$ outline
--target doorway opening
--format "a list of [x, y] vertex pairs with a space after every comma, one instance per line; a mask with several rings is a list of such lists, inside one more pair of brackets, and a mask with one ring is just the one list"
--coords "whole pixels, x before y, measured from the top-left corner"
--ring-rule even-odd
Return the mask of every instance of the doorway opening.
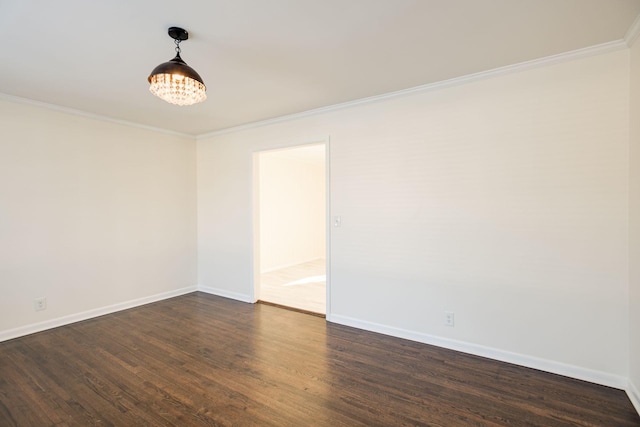
[[254, 269], [255, 299], [261, 302], [282, 306], [315, 314], [325, 315], [327, 311], [327, 270], [326, 265], [327, 243], [327, 216], [326, 143], [320, 143], [254, 153]]

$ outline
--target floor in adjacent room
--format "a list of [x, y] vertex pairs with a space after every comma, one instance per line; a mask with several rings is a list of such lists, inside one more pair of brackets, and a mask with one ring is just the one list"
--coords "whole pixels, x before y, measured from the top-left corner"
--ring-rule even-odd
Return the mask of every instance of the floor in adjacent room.
[[264, 273], [260, 276], [260, 300], [284, 306], [321, 314], [326, 314], [326, 263], [324, 259], [316, 260]]

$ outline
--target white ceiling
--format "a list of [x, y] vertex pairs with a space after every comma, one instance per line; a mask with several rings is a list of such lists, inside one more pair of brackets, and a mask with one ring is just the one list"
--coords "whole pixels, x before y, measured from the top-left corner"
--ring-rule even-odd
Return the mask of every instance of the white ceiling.
[[[0, 93], [70, 108], [116, 119], [194, 135], [422, 85], [622, 39], [640, 12], [640, 0], [179, 0], [121, 0], [99, 1], [77, 0], [0, 0], [0, 38], [4, 43], [0, 51]], [[191, 38], [182, 44], [182, 58], [200, 73], [206, 83], [208, 98], [204, 103], [188, 107], [175, 107], [149, 94], [147, 78], [153, 67], [174, 57], [174, 43], [166, 33], [168, 26], [180, 26], [188, 30]]]

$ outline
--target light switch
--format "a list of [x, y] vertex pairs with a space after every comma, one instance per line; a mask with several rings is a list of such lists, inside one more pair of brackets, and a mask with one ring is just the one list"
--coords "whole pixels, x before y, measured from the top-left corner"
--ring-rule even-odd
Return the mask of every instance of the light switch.
[[335, 216], [334, 219], [334, 227], [341, 227], [341, 217], [339, 216]]

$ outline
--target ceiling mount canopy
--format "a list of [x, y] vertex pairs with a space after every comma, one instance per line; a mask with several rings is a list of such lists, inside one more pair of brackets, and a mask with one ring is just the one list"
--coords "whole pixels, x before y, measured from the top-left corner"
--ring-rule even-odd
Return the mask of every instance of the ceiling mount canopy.
[[184, 62], [180, 56], [180, 42], [188, 39], [188, 32], [182, 28], [176, 27], [169, 27], [168, 32], [169, 36], [174, 39], [176, 46], [176, 56], [171, 60], [155, 67], [148, 78], [150, 85], [150, 92], [169, 103], [180, 106], [191, 105], [204, 101], [206, 98], [206, 88], [202, 79], [198, 73]]

